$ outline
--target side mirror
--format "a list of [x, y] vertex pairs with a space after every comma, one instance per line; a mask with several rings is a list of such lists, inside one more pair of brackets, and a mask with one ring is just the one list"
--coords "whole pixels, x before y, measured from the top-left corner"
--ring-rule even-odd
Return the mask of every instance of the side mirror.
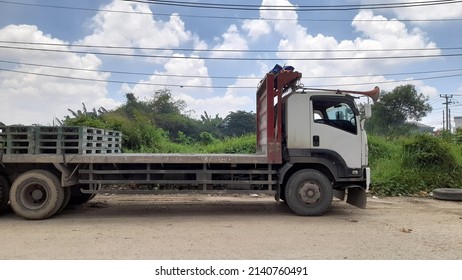
[[372, 114], [372, 111], [371, 104], [365, 104], [364, 108], [365, 112], [365, 119], [367, 119], [371, 118]]

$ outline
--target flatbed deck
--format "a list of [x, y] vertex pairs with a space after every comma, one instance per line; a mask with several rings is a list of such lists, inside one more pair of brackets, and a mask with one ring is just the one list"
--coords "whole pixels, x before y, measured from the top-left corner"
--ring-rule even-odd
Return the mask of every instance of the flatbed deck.
[[138, 163], [142, 164], [149, 163], [155, 163], [166, 164], [170, 163], [181, 164], [218, 164], [222, 163], [231, 164], [264, 164], [268, 163], [268, 157], [264, 154], [154, 154], [132, 153], [122, 153], [118, 154], [107, 154], [77, 155], [72, 154], [68, 155], [50, 154], [37, 155], [17, 154], [0, 154], [0, 163], [66, 163], [80, 164], [91, 163], [112, 163], [116, 164], [125, 163]]

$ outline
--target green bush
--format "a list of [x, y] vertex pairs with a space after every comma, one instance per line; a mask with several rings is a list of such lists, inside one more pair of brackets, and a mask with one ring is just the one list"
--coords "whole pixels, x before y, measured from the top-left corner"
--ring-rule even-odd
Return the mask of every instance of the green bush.
[[207, 145], [212, 144], [215, 140], [215, 139], [211, 133], [207, 132], [201, 132], [199, 135], [199, 140], [201, 144]]
[[204, 152], [209, 153], [218, 153], [241, 154], [251, 154], [256, 152], [256, 138], [255, 134], [251, 134], [253, 135], [249, 135], [238, 137], [229, 138], [219, 142], [216, 142], [206, 147]]
[[401, 148], [397, 141], [397, 140], [390, 141], [382, 137], [372, 135], [368, 137], [369, 162], [370, 165], [373, 165], [379, 162], [384, 160], [388, 160], [400, 154]]
[[415, 168], [439, 170], [453, 170], [457, 165], [455, 156], [454, 156], [448, 143], [434, 136], [428, 135], [417, 135], [412, 138], [403, 145], [403, 164], [408, 168]]
[[446, 137], [439, 137], [428, 135], [418, 135], [404, 140], [386, 140], [385, 138], [373, 136], [369, 138], [369, 149], [370, 165], [372, 173], [372, 181], [371, 190], [374, 194], [390, 196], [403, 195], [411, 195], [427, 193], [436, 188], [442, 188], [446, 187], [455, 188], [461, 188], [462, 169], [461, 167], [462, 159], [462, 147], [453, 143], [448, 142]]

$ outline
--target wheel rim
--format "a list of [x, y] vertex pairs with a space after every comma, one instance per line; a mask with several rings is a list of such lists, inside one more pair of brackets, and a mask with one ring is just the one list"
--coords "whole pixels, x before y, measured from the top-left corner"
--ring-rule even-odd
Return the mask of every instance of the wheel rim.
[[301, 202], [305, 204], [310, 205], [316, 204], [320, 200], [322, 195], [320, 187], [316, 184], [312, 182], [305, 182], [299, 189], [298, 196]]
[[46, 203], [48, 195], [48, 192], [45, 186], [36, 183], [32, 183], [23, 188], [24, 189], [20, 192], [20, 196], [21, 200], [20, 200], [25, 207], [32, 210], [39, 209]]

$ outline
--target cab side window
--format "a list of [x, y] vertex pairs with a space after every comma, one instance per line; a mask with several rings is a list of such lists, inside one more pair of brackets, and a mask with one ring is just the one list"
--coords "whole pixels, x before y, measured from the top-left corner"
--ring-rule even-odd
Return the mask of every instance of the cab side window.
[[351, 103], [347, 100], [336, 98], [316, 97], [312, 97], [313, 111], [313, 119], [315, 123], [327, 125], [340, 129], [353, 134], [357, 134], [357, 130], [356, 115]]

